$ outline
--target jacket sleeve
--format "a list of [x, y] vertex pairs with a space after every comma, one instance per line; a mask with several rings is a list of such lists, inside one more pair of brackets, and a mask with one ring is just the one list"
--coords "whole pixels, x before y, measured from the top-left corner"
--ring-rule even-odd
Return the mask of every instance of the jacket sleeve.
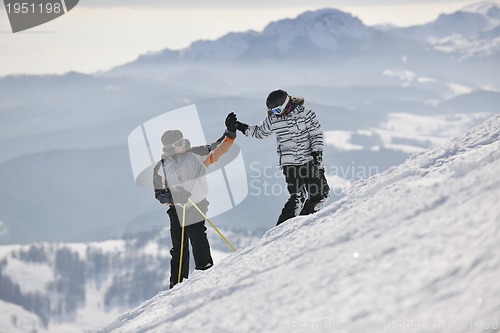
[[166, 179], [162, 176], [163, 170], [161, 170], [163, 165], [163, 161], [159, 161], [156, 165], [153, 172], [153, 185], [155, 194], [155, 198], [162, 204], [173, 204], [173, 200], [167, 185]]
[[211, 150], [210, 145], [205, 145], [203, 146], [199, 146], [193, 147], [189, 150], [192, 152], [197, 155], [202, 156], [207, 156], [209, 155]]
[[311, 151], [316, 152], [323, 151], [323, 134], [321, 129], [321, 125], [318, 120], [314, 111], [307, 109], [306, 112], [306, 125], [310, 135]]
[[272, 130], [271, 117], [269, 116], [265, 118], [261, 125], [257, 125], [249, 126], [245, 133], [246, 136], [253, 137], [259, 139], [263, 139], [271, 135], [272, 134]]
[[225, 132], [218, 140], [213, 143], [209, 145], [198, 146], [194, 147], [191, 148], [190, 151], [197, 155], [204, 157], [205, 156], [209, 156], [212, 150], [213, 151], [214, 150], [222, 143], [226, 136]]
[[222, 137], [214, 143], [210, 145], [210, 153], [207, 158], [203, 162], [204, 166], [207, 167], [216, 162], [221, 156], [227, 152], [233, 143], [236, 137], [236, 132], [226, 131], [223, 137]]

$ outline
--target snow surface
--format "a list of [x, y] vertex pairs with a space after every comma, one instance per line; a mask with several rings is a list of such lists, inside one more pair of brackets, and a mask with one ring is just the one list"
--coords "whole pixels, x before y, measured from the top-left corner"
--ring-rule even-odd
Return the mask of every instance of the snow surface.
[[463, 136], [409, 158], [404, 164], [353, 185], [345, 197], [312, 216], [298, 217], [270, 230], [259, 240], [231, 255], [208, 271], [195, 273], [190, 279], [171, 290], [162, 292], [150, 300], [122, 315], [114, 322], [98, 332], [331, 332], [421, 331], [426, 332], [497, 332], [500, 313], [500, 252], [498, 246], [500, 211], [500, 113]]
[[34, 314], [25, 310], [22, 307], [0, 300], [0, 332], [5, 333], [19, 333], [32, 332], [38, 327], [42, 326], [40, 319]]
[[[0, 333], [81, 333], [82, 329], [73, 324], [65, 324], [51, 325], [47, 329], [37, 315], [24, 309], [21, 306], [0, 300]], [[99, 316], [100, 314], [96, 311], [92, 314]]]
[[479, 57], [490, 56], [496, 54], [500, 48], [500, 37], [494, 36], [489, 38], [471, 37], [466, 38], [458, 34], [455, 34], [441, 38], [429, 37], [428, 41], [436, 50], [447, 53], [461, 53], [463, 59], [471, 57]]
[[48, 284], [54, 280], [54, 273], [52, 268], [44, 264], [26, 262], [15, 258], [10, 258], [5, 267], [1, 271], [2, 274], [8, 276], [20, 286], [20, 291], [24, 293], [33, 293], [40, 292], [46, 289], [47, 284]]

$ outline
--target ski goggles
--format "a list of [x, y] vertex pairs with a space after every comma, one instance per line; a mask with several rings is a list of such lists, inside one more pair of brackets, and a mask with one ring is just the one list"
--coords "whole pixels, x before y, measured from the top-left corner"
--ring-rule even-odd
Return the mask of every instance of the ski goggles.
[[184, 138], [180, 138], [180, 139], [170, 144], [165, 146], [165, 148], [179, 148], [185, 145], [185, 140]]
[[282, 113], [285, 109], [290, 100], [290, 98], [291, 97], [287, 96], [283, 104], [279, 106], [272, 108], [269, 109], [272, 113], [278, 115]]

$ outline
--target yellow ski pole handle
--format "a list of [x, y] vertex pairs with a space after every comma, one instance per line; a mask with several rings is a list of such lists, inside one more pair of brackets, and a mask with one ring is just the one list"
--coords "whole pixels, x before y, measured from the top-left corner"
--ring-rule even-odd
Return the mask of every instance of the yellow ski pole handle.
[[186, 208], [186, 204], [184, 204], [183, 207], [183, 212], [182, 223], [181, 230], [182, 228], [181, 235], [181, 240], [180, 259], [179, 266], [178, 279], [178, 283], [182, 282], [181, 281], [182, 267], [183, 257], [184, 237], [185, 226]]
[[236, 252], [236, 250], [226, 238], [219, 230], [210, 220], [200, 209], [189, 197], [188, 199], [189, 201], [197, 210], [209, 223], [215, 230], [219, 235], [226, 243], [232, 250], [234, 252]]

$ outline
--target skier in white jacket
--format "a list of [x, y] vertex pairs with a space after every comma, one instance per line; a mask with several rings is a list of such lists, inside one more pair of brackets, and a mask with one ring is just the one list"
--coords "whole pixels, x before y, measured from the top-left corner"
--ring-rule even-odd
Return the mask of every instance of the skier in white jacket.
[[[226, 117], [226, 130], [221, 138], [210, 145], [194, 147], [190, 146], [189, 140], [184, 137], [182, 132], [178, 130], [169, 130], [163, 133], [161, 140], [164, 146], [161, 160], [156, 165], [154, 169], [153, 178], [156, 199], [162, 204], [169, 206], [168, 213], [170, 220], [170, 231], [172, 243], [171, 256], [171, 265], [170, 288], [179, 282], [179, 267], [182, 266], [181, 281], [189, 276], [189, 248], [188, 239], [190, 241], [197, 270], [205, 270], [213, 266], [213, 260], [211, 256], [209, 243], [207, 237], [204, 216], [190, 203], [192, 202], [206, 215], [209, 203], [207, 199], [208, 191], [206, 176], [208, 167], [215, 162], [225, 153], [229, 150], [236, 137], [236, 115], [232, 113]], [[182, 237], [181, 220], [183, 215], [185, 228], [184, 241]], [[180, 265], [180, 255], [182, 251], [182, 265]], [[181, 252], [181, 244], [185, 245]], [[183, 206], [187, 207], [184, 212]]]
[[247, 136], [262, 139], [275, 133], [277, 141], [277, 151], [279, 158], [279, 164], [285, 176], [290, 198], [284, 206], [276, 224], [278, 225], [291, 218], [300, 215], [306, 215], [319, 211], [329, 197], [330, 189], [327, 182], [322, 158], [323, 150], [323, 136], [320, 124], [314, 112], [303, 105], [304, 99], [292, 97], [284, 90], [279, 89], [271, 92], [265, 102], [268, 109], [268, 114], [261, 125], [250, 126], [244, 123], [236, 121], [237, 129]]

